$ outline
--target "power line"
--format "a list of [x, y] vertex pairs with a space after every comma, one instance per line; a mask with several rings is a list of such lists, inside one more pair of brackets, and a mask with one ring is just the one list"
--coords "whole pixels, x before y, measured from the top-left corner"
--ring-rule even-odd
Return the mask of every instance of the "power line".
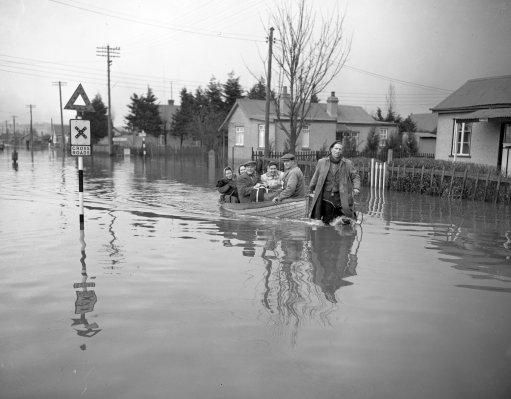
[[265, 42], [248, 35], [217, 32], [200, 31], [183, 28], [179, 28], [171, 27], [163, 23], [154, 23], [136, 18], [135, 16], [122, 16], [117, 14], [112, 11], [108, 12], [104, 12], [77, 5], [70, 4], [57, 0], [48, 0], [54, 3], [88, 12], [126, 21], [141, 24], [143, 25], [156, 27], [178, 32], [194, 34], [203, 36], [246, 41]]

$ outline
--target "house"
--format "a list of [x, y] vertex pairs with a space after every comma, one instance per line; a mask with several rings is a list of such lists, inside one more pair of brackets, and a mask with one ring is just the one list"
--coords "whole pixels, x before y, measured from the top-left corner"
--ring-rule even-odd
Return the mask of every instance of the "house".
[[410, 119], [414, 122], [416, 126], [416, 130], [414, 133], [417, 140], [419, 154], [434, 154], [436, 146], [436, 136], [438, 116], [436, 113], [428, 113], [414, 114], [410, 114]]
[[[375, 121], [361, 106], [340, 105], [337, 97], [333, 91], [325, 103], [313, 103], [306, 119], [307, 124], [303, 128], [297, 140], [296, 151], [314, 151], [326, 149], [334, 140], [349, 137], [353, 138], [359, 150], [364, 148], [370, 131], [375, 129], [382, 139], [385, 139], [397, 131], [397, 124]], [[265, 122], [265, 101], [242, 98], [237, 100], [219, 129], [228, 129], [228, 152], [230, 161], [236, 163], [249, 159], [253, 150], [264, 150]], [[286, 111], [287, 92], [284, 86], [279, 109], [284, 110], [283, 117], [279, 120], [277, 116], [275, 104], [271, 102], [269, 115], [270, 123], [269, 130], [270, 150], [278, 152], [285, 151], [287, 143], [287, 137], [279, 123], [287, 125]]]
[[492, 77], [470, 80], [432, 109], [438, 116], [436, 152], [435, 159], [440, 159], [491, 165], [501, 169], [506, 174], [511, 174], [511, 75], [498, 77]]

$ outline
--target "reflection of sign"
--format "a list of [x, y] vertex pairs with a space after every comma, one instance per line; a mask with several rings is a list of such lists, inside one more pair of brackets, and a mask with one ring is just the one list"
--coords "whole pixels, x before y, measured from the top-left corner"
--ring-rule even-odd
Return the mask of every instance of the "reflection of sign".
[[82, 314], [94, 311], [94, 306], [97, 300], [96, 295], [94, 291], [76, 291], [77, 298], [75, 304], [75, 314]]
[[145, 131], [143, 131], [139, 133], [139, 136], [142, 137], [146, 137], [146, 135]]
[[91, 136], [90, 121], [81, 119], [71, 119], [70, 122], [71, 153], [71, 155], [78, 156], [86, 156], [91, 155]]
[[93, 282], [87, 282], [85, 283], [75, 283], [73, 284], [73, 288], [77, 288], [90, 287], [95, 287], [95, 283]]
[[[77, 88], [65, 106], [64, 109], [80, 111], [87, 111], [94, 112], [94, 109], [87, 96], [81, 84], [79, 84]], [[80, 105], [74, 104], [80, 95], [85, 105]]]

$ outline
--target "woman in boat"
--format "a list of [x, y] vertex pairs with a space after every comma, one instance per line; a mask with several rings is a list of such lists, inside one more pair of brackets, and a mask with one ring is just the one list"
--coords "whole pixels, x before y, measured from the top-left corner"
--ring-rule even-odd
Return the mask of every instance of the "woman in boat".
[[236, 176], [230, 167], [226, 167], [223, 171], [224, 178], [218, 180], [216, 186], [218, 191], [221, 195], [220, 200], [222, 202], [239, 202], [238, 197], [236, 185]]
[[238, 175], [236, 176], [241, 176], [245, 171], [246, 170], [245, 165], [246, 164], [240, 164], [238, 168]]
[[315, 172], [309, 185], [309, 192], [314, 193], [309, 216], [311, 218], [321, 220], [326, 224], [328, 224], [337, 217], [342, 216], [355, 219], [356, 217], [353, 207], [353, 196], [359, 194], [360, 188], [360, 177], [356, 169], [350, 160], [342, 157], [343, 146], [341, 141], [336, 141], [331, 144], [329, 156], [323, 158], [318, 161]]
[[251, 202], [255, 200], [254, 193], [253, 195], [254, 189], [261, 187], [259, 176], [255, 171], [256, 165], [256, 161], [248, 161], [245, 165], [245, 172], [239, 176], [236, 183], [238, 194], [239, 201], [242, 203], [247, 202]]

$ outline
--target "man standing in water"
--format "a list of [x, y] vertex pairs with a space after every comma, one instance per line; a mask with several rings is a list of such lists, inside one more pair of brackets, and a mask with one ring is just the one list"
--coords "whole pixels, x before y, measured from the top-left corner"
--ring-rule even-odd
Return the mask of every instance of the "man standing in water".
[[325, 224], [329, 224], [335, 217], [343, 216], [354, 219], [356, 217], [353, 207], [353, 196], [359, 194], [360, 188], [360, 176], [351, 161], [342, 157], [343, 146], [341, 141], [336, 141], [330, 145], [330, 155], [319, 160], [309, 186], [309, 192], [314, 193], [311, 209], [309, 216], [310, 218], [322, 220]]
[[305, 185], [303, 173], [297, 165], [295, 161], [295, 156], [292, 154], [284, 154], [281, 159], [283, 161], [285, 170], [283, 178], [283, 189], [272, 201], [276, 204], [287, 198], [300, 198], [305, 196]]

